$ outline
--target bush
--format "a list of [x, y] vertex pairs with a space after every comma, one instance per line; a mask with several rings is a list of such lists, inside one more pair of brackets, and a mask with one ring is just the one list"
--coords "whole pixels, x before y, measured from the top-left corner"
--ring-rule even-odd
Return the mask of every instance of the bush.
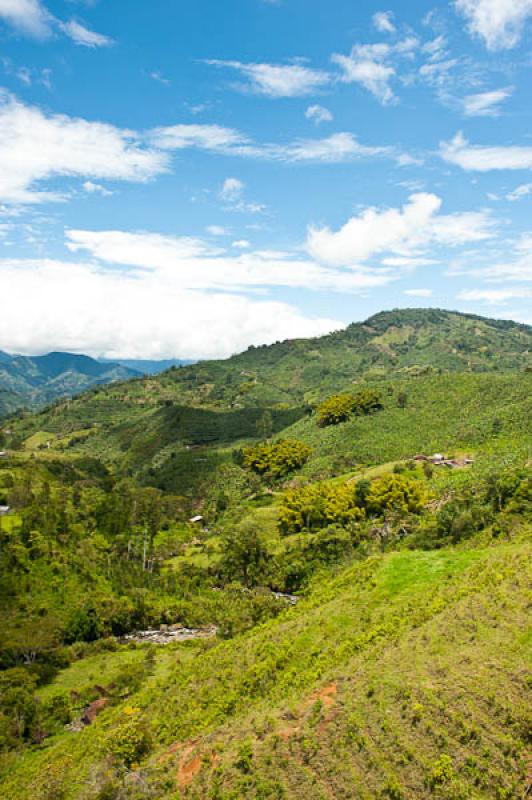
[[317, 409], [318, 423], [321, 427], [338, 424], [346, 421], [353, 415], [366, 415], [383, 408], [379, 393], [371, 389], [365, 389], [354, 395], [350, 394], [340, 394], [332, 396], [320, 404]]
[[387, 512], [410, 513], [419, 513], [423, 508], [427, 499], [425, 486], [419, 481], [395, 474], [388, 474], [376, 479], [372, 483], [366, 499], [368, 513], [380, 516]]
[[340, 485], [322, 484], [313, 484], [290, 491], [285, 494], [279, 510], [279, 523], [281, 531], [286, 534], [296, 533], [305, 529], [309, 531], [320, 529], [332, 524], [344, 525], [360, 521], [364, 516], [364, 510], [357, 505], [356, 489], [353, 485], [345, 483]]
[[268, 474], [275, 478], [284, 477], [289, 473], [302, 467], [312, 452], [310, 447], [301, 441], [293, 440], [280, 440], [275, 443], [266, 442], [243, 450], [243, 463], [245, 467], [259, 474]]
[[97, 612], [91, 605], [90, 607], [78, 609], [72, 616], [68, 622], [65, 630], [64, 639], [67, 644], [71, 644], [78, 641], [91, 642], [96, 640], [103, 634], [103, 626]]
[[107, 747], [108, 751], [115, 761], [129, 769], [149, 753], [152, 744], [151, 737], [145, 722], [138, 717], [139, 709], [130, 708], [125, 710], [124, 714], [125, 718], [119, 725], [109, 732]]

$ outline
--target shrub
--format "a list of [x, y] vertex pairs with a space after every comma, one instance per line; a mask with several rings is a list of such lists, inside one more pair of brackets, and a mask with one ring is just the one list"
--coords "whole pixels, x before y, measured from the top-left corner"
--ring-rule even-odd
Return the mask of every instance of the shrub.
[[321, 427], [338, 424], [347, 421], [353, 414], [360, 415], [366, 415], [383, 408], [379, 393], [371, 389], [365, 389], [353, 395], [351, 394], [340, 394], [331, 396], [319, 405], [317, 409], [318, 423]]
[[298, 532], [305, 529], [310, 531], [322, 528], [332, 524], [344, 525], [361, 520], [364, 516], [364, 510], [357, 505], [356, 490], [351, 484], [344, 483], [339, 485], [323, 484], [313, 484], [290, 491], [285, 494], [279, 510], [279, 522], [281, 530], [286, 534]]
[[419, 513], [423, 508], [427, 499], [424, 485], [419, 481], [395, 474], [388, 474], [374, 480], [366, 498], [367, 508], [370, 513], [381, 516], [387, 512], [410, 513]]
[[296, 440], [280, 440], [275, 443], [266, 442], [243, 450], [243, 463], [245, 467], [259, 474], [268, 474], [275, 478], [284, 477], [289, 473], [302, 467], [311, 455], [311, 448], [303, 442]]
[[151, 737], [146, 725], [138, 716], [138, 709], [131, 708], [124, 711], [125, 719], [116, 727], [109, 732], [107, 750], [115, 760], [129, 769], [147, 755], [151, 748]]
[[353, 412], [354, 408], [354, 397], [349, 394], [341, 394], [332, 396], [320, 404], [317, 409], [318, 420], [318, 424], [322, 427], [331, 425], [335, 425], [348, 420]]

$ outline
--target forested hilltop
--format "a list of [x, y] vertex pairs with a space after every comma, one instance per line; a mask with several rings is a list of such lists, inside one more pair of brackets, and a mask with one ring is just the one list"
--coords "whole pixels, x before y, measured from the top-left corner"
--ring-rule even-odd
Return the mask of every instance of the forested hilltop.
[[385, 312], [330, 336], [254, 348], [224, 361], [205, 362], [145, 378], [98, 387], [36, 413], [13, 413], [0, 426], [0, 598], [4, 616], [0, 632], [0, 795], [10, 800], [161, 798], [297, 800], [301, 798], [415, 798], [521, 800], [530, 790], [530, 653], [529, 614], [532, 514], [532, 328], [434, 309]]

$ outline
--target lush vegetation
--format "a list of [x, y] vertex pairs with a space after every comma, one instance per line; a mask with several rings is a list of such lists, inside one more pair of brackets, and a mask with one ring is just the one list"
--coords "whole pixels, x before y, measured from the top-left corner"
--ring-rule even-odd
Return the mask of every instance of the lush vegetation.
[[[532, 516], [531, 434], [532, 374], [526, 370], [531, 330], [523, 326], [436, 311], [383, 314], [325, 339], [256, 348], [227, 361], [196, 365], [149, 378], [95, 388], [69, 402], [5, 420], [0, 437], [0, 505], [11, 509], [0, 517], [0, 795], [8, 800], [119, 800], [135, 798], [207, 800], [329, 798], [416, 798], [518, 800], [529, 792], [527, 755], [530, 739], [529, 610]], [[126, 634], [178, 625], [197, 629], [190, 641], [159, 644]], [[444, 452], [448, 467], [414, 458]]]
[[269, 475], [275, 478], [281, 478], [296, 470], [300, 469], [309, 458], [312, 452], [310, 447], [304, 443], [296, 440], [287, 440], [281, 439], [276, 442], [269, 442], [261, 443], [253, 447], [245, 448], [242, 454], [243, 466], [261, 475]]
[[382, 409], [381, 397], [377, 391], [370, 389], [366, 389], [354, 395], [348, 394], [343, 394], [335, 395], [320, 403], [317, 409], [318, 424], [321, 426], [336, 425], [347, 420], [353, 415], [369, 414], [375, 411]]

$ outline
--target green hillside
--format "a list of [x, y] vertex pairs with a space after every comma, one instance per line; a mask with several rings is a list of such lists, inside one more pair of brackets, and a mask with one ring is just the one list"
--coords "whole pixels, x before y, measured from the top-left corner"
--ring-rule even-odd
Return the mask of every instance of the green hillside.
[[[530, 328], [444, 312], [386, 313], [331, 337], [249, 350], [241, 356], [100, 387], [34, 413], [16, 413], [0, 427], [0, 796], [9, 800], [191, 800], [381, 798], [391, 800], [522, 800], [530, 790], [530, 563], [532, 535], [532, 372], [527, 368]], [[330, 366], [313, 374], [313, 352]]]
[[411, 376], [431, 372], [491, 372], [524, 369], [531, 366], [532, 327], [515, 323], [432, 309], [412, 309], [380, 313], [362, 323], [354, 323], [342, 331], [317, 339], [285, 341], [271, 346], [249, 348], [246, 352], [225, 361], [203, 362], [172, 374], [181, 394], [189, 402], [206, 402], [215, 404], [270, 405], [281, 402], [297, 403], [312, 402], [361, 377]]
[[[519, 541], [474, 550], [398, 553], [356, 564], [320, 586], [310, 598], [281, 619], [227, 644], [159, 652], [144, 669], [144, 687], [106, 710], [92, 726], [79, 733], [61, 732], [42, 750], [26, 754], [10, 767], [2, 786], [5, 799], [66, 797], [249, 798], [407, 798], [519, 798], [526, 786], [529, 719], [525, 675], [531, 656], [527, 622], [526, 592], [530, 587], [530, 545]], [[147, 751], [127, 779], [105, 764], [109, 758], [124, 758], [124, 742], [145, 744]], [[56, 697], [71, 678], [67, 672], [54, 682]]]

